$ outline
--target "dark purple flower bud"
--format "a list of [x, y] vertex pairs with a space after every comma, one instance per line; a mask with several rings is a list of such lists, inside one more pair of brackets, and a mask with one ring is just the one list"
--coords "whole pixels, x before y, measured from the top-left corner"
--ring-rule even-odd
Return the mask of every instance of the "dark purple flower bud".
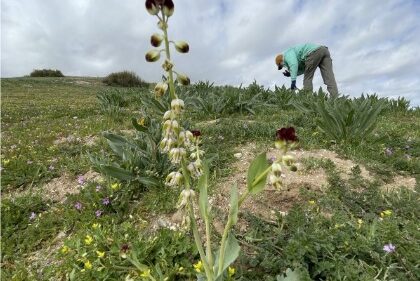
[[177, 81], [182, 85], [188, 85], [190, 84], [190, 80], [189, 77], [188, 77], [185, 75], [181, 74], [177, 74]]
[[120, 249], [121, 252], [126, 253], [127, 253], [130, 248], [128, 244], [123, 244]]
[[150, 62], [154, 62], [160, 59], [160, 52], [156, 50], [152, 50], [148, 52], [147, 52], [145, 56], [146, 61]]
[[297, 136], [295, 134], [295, 129], [292, 127], [288, 127], [290, 128], [282, 128], [278, 130], [277, 129], [276, 136], [277, 140], [280, 140], [294, 142], [298, 140]]
[[189, 46], [187, 42], [183, 41], [179, 41], [175, 42], [175, 47], [178, 52], [183, 53], [188, 53], [189, 49]]
[[151, 0], [146, 0], [145, 5], [148, 12], [152, 15], [157, 15], [159, 12], [159, 8], [157, 3], [155, 2], [157, 1]]
[[163, 7], [163, 12], [165, 16], [169, 17], [173, 15], [174, 11], [174, 4], [172, 0], [164, 0]]
[[192, 133], [194, 137], [198, 137], [201, 136], [201, 131], [197, 130], [191, 130], [191, 134]]
[[160, 34], [156, 33], [151, 36], [151, 45], [155, 47], [159, 47], [164, 39], [164, 37]]

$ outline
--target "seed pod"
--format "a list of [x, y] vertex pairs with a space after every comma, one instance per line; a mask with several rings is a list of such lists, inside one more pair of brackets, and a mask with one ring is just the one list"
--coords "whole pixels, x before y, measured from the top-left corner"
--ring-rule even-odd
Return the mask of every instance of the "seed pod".
[[151, 45], [155, 47], [159, 47], [161, 44], [164, 38], [161, 34], [156, 33], [151, 36]]
[[177, 81], [182, 85], [189, 85], [190, 83], [190, 79], [185, 75], [181, 74], [177, 74]]
[[146, 53], [145, 57], [146, 61], [150, 62], [154, 62], [160, 59], [160, 52], [156, 50], [150, 50], [150, 51]]
[[183, 53], [188, 53], [189, 49], [189, 46], [187, 42], [183, 41], [179, 41], [175, 42], [175, 47], [178, 52]]
[[145, 4], [146, 8], [149, 13], [149, 14], [153, 15], [157, 15], [159, 12], [159, 8], [155, 2], [154, 0], [146, 0]]
[[163, 12], [165, 16], [169, 17], [173, 15], [174, 11], [174, 4], [172, 0], [165, 0], [163, 4]]

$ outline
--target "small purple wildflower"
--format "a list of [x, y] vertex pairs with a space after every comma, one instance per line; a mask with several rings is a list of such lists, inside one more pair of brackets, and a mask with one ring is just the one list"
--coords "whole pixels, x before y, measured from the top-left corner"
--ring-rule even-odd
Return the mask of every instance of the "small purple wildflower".
[[31, 214], [29, 218], [29, 220], [34, 220], [36, 218], [36, 214], [33, 212], [31, 212]]
[[103, 188], [99, 185], [97, 185], [96, 188], [96, 192], [98, 192]]
[[390, 253], [394, 252], [396, 248], [395, 245], [394, 245], [391, 243], [384, 245], [383, 250], [388, 253]]
[[277, 157], [272, 156], [274, 157], [270, 157], [268, 160], [269, 163], [271, 164], [275, 162], [276, 158]]
[[103, 212], [104, 211], [98, 210], [95, 212], [95, 214], [97, 218], [101, 216]]
[[394, 153], [393, 152], [392, 148], [386, 148], [385, 150], [385, 154], [386, 156], [390, 156]]
[[110, 200], [109, 197], [105, 197], [107, 198], [102, 199], [102, 204], [105, 205], [109, 205], [110, 204]]
[[77, 210], [81, 210], [82, 208], [82, 204], [80, 202], [76, 202], [74, 206]]
[[84, 185], [85, 181], [85, 178], [82, 176], [78, 176], [77, 180], [79, 184], [80, 185]]

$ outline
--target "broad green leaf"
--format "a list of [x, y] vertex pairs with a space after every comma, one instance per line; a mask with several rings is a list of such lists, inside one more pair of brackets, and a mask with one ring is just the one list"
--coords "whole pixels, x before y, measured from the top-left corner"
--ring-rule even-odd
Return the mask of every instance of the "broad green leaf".
[[159, 187], [161, 183], [160, 182], [160, 181], [154, 178], [150, 177], [137, 177], [136, 180], [141, 183], [147, 187]]
[[208, 188], [208, 179], [209, 169], [206, 161], [204, 161], [203, 166], [203, 173], [200, 177], [198, 182], [199, 196], [199, 209], [202, 217], [205, 221], [208, 217], [208, 196], [207, 192]]
[[240, 247], [235, 237], [231, 232], [228, 236], [224, 253], [224, 258], [221, 273], [216, 278], [216, 280], [221, 280], [222, 275], [223, 277], [223, 272], [236, 260], [239, 255], [240, 251]]
[[104, 173], [112, 177], [122, 180], [132, 180], [134, 177], [132, 173], [131, 172], [121, 168], [109, 165], [104, 165], [100, 167]]
[[286, 275], [284, 278], [283, 274], [281, 275], [277, 275], [277, 281], [301, 281], [300, 276], [297, 270], [291, 270], [289, 267], [286, 271]]
[[230, 205], [229, 216], [233, 225], [235, 225], [237, 223], [238, 217], [238, 201], [239, 199], [237, 186], [236, 182], [232, 187], [231, 192]]
[[255, 194], [263, 190], [265, 186], [266, 182], [267, 175], [260, 177], [258, 181], [256, 183], [255, 181], [269, 166], [269, 164], [266, 158], [266, 153], [262, 153], [253, 160], [248, 170], [247, 181], [247, 185], [248, 189], [251, 194]]

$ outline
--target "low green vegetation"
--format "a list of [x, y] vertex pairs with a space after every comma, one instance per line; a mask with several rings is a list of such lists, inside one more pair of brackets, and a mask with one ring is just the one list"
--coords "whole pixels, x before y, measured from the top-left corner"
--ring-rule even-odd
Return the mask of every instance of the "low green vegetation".
[[64, 77], [64, 76], [60, 70], [44, 69], [35, 69], [30, 73], [30, 77]]
[[126, 71], [122, 71], [120, 72], [115, 72], [110, 74], [102, 80], [105, 84], [110, 86], [129, 87], [146, 87], [149, 85], [137, 76], [134, 72]]
[[[171, 165], [158, 148], [162, 114], [170, 102], [166, 95], [157, 101], [149, 88], [117, 88], [105, 86], [100, 79], [75, 77], [69, 78], [27, 78], [2, 79], [2, 125], [1, 181], [2, 187], [1, 222], [2, 231], [1, 252], [1, 267], [3, 280], [151, 280], [149, 275], [158, 280], [197, 280], [196, 275], [204, 271], [191, 233], [176, 226], [176, 207], [181, 189], [166, 187], [164, 182]], [[285, 205], [279, 203], [271, 206], [276, 212], [271, 220], [246, 210], [240, 212], [238, 223], [233, 231], [242, 250], [224, 280], [281, 280], [297, 274], [301, 280], [418, 280], [420, 276], [418, 258], [420, 254], [418, 225], [419, 215], [418, 203], [420, 160], [420, 108], [410, 108], [405, 100], [396, 101], [370, 96], [359, 98], [342, 97], [340, 101], [331, 100], [323, 93], [294, 93], [284, 88], [266, 89], [255, 82], [247, 87], [214, 86], [206, 81], [177, 89], [187, 108], [183, 116], [182, 126], [190, 130], [200, 130], [203, 148], [210, 167], [208, 191], [211, 197], [219, 195], [222, 183], [245, 175], [250, 163], [244, 163], [243, 171], [232, 167], [236, 163], [247, 162], [243, 155], [238, 159], [233, 154], [253, 143], [259, 152], [273, 146], [277, 128], [294, 126], [298, 140], [298, 148], [303, 154], [319, 150], [334, 151], [342, 159], [351, 160], [355, 164], [350, 174], [343, 174], [332, 160], [309, 157], [299, 163], [297, 176], [325, 174], [326, 181], [321, 190], [313, 188], [308, 184], [301, 185], [300, 193]], [[331, 110], [341, 102], [347, 105], [369, 104], [364, 112], [345, 115], [346, 138], [324, 123], [341, 117], [343, 113]], [[364, 114], [380, 104], [381, 109], [372, 120], [368, 130], [359, 133], [347, 128], [356, 128]], [[327, 113], [314, 107], [308, 112], [305, 107], [320, 100]], [[214, 208], [222, 219], [226, 214], [224, 206], [215, 204]], [[395, 179], [414, 179], [416, 184], [409, 186], [403, 180], [401, 189]], [[290, 191], [286, 188], [268, 196], [282, 198]], [[222, 234], [212, 225], [214, 240], [220, 239]], [[366, 168], [371, 178], [364, 177], [360, 167]], [[53, 189], [57, 188], [62, 195], [57, 196]]]

